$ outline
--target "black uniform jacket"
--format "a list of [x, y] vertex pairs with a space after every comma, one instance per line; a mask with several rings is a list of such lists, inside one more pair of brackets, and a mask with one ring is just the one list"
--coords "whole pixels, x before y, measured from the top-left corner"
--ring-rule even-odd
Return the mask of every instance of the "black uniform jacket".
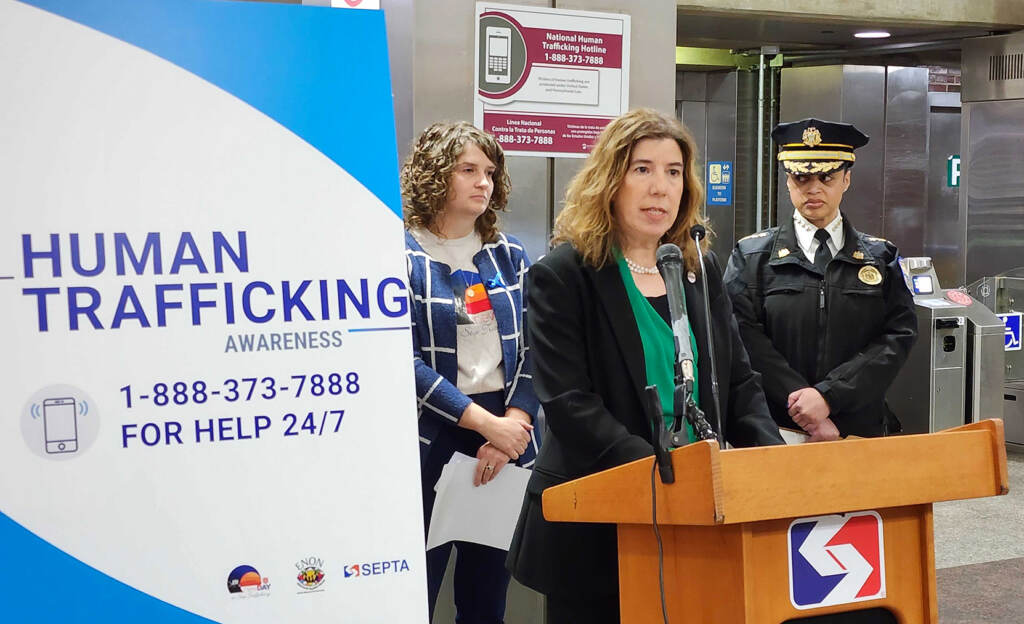
[[[613, 263], [599, 270], [585, 265], [573, 247], [564, 243], [531, 267], [527, 280], [528, 342], [534, 361], [533, 383], [546, 415], [547, 429], [527, 492], [508, 558], [509, 568], [520, 582], [543, 593], [560, 595], [578, 591], [611, 595], [617, 594], [616, 532], [613, 525], [554, 523], [543, 520], [540, 494], [546, 488], [653, 454], [650, 430], [640, 401], [646, 382], [643, 346], [618, 267]], [[768, 412], [758, 376], [749, 366], [714, 255], [707, 257], [711, 311], [725, 434], [734, 447], [784, 443]], [[697, 343], [700, 397], [710, 420], [711, 385], [701, 283], [684, 282], [688, 314]]]
[[831, 417], [842, 435], [877, 436], [900, 429], [884, 402], [885, 394], [916, 340], [917, 324], [912, 300], [898, 264], [896, 247], [887, 241], [857, 232], [844, 215], [844, 247], [835, 254], [823, 276], [801, 252], [792, 220], [740, 240], [731, 256], [725, 278], [742, 337], [754, 369], [762, 374], [766, 396], [774, 419], [782, 426], [800, 429], [788, 416], [787, 396], [796, 389], [814, 386], [830, 405]]

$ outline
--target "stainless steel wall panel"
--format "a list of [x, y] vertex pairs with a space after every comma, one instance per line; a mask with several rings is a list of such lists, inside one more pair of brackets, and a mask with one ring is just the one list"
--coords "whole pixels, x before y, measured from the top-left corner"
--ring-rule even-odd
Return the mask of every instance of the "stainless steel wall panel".
[[708, 73], [695, 71], [681, 71], [676, 73], [676, 100], [681, 100], [695, 102], [703, 102], [707, 101], [707, 81]]
[[582, 167], [585, 161], [584, 159], [578, 159], [558, 158], [553, 160], [553, 181], [554, 187], [552, 215], [557, 216], [563, 208], [566, 194], [569, 184]]
[[505, 159], [512, 183], [507, 212], [500, 214], [500, 225], [501, 229], [514, 235], [523, 243], [531, 260], [535, 260], [547, 252], [550, 229], [547, 198], [548, 176], [548, 159], [510, 156]]
[[681, 107], [681, 121], [690, 131], [700, 149], [698, 156], [698, 166], [703, 169], [705, 161], [705, 154], [708, 136], [708, 103], [704, 101], [684, 101], [680, 103]]
[[966, 118], [966, 152], [963, 156], [962, 169], [968, 171], [963, 181], [967, 220], [966, 279], [968, 283], [985, 276], [994, 276], [1024, 264], [1024, 158], [1024, 100], [966, 103], [971, 112]]
[[928, 214], [928, 120], [929, 110], [927, 97], [929, 72], [927, 68], [890, 67], [887, 72], [883, 198], [881, 234], [896, 243], [903, 256], [919, 256], [923, 254], [925, 220]]
[[924, 214], [924, 239], [922, 255], [931, 257], [941, 284], [947, 287], [957, 287], [965, 284], [966, 219], [961, 211], [959, 197], [961, 186], [949, 187], [947, 175], [948, 160], [950, 156], [960, 154], [961, 114], [959, 93], [929, 93], [928, 183], [927, 204]]
[[1024, 99], [1024, 31], [1007, 35], [979, 38], [965, 39], [962, 46], [962, 98], [964, 102], [973, 102], [989, 100]]
[[843, 198], [842, 209], [857, 229], [863, 232], [885, 237], [882, 215], [884, 203], [883, 191], [885, 180], [886, 68], [870, 66], [848, 66], [843, 66], [842, 106], [839, 121], [852, 124], [872, 138], [867, 145], [857, 150], [856, 163], [852, 170], [852, 185]]
[[842, 113], [843, 73], [843, 66], [785, 68], [782, 72], [780, 116], [781, 121], [786, 122], [812, 117], [831, 119], [827, 114], [837, 116]]
[[[789, 122], [810, 117], [853, 124], [872, 139], [867, 145], [858, 150], [856, 164], [852, 171], [852, 184], [843, 199], [842, 209], [858, 230], [883, 236], [884, 176], [885, 138], [886, 67], [845, 65], [837, 66], [787, 68], [782, 71], [780, 93], [780, 121]], [[777, 222], [791, 218], [793, 208], [789, 196], [784, 174], [779, 173]]]

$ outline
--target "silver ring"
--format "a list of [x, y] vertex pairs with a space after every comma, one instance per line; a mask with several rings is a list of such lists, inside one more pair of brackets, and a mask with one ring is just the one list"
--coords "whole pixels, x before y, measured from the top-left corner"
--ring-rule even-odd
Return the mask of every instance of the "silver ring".
[[493, 470], [494, 467], [491, 465], [486, 465], [484, 469], [487, 470]]

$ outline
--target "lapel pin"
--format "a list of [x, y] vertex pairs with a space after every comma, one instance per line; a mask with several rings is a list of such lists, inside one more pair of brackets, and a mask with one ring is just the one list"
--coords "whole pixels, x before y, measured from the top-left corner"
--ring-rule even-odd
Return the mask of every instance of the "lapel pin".
[[790, 252], [787, 248], [781, 248], [778, 252], [778, 257], [781, 258], [788, 256]]
[[687, 274], [687, 280], [692, 284], [696, 282], [696, 275], [693, 271], [689, 271]]
[[858, 250], [853, 252], [852, 257], [857, 260], [863, 260], [865, 256], [864, 256], [863, 252], [862, 252]]
[[496, 289], [505, 285], [503, 281], [502, 276], [499, 271], [494, 278], [487, 280], [486, 284], [487, 290], [491, 290]]

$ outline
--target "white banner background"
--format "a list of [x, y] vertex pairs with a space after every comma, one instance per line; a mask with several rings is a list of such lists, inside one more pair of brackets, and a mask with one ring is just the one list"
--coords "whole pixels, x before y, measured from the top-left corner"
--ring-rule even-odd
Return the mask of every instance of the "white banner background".
[[[408, 327], [408, 315], [388, 316], [405, 307], [405, 286], [386, 283], [379, 301], [377, 289], [384, 279], [405, 276], [401, 222], [393, 212], [344, 170], [274, 120], [219, 88], [157, 56], [81, 25], [28, 6], [4, 0], [0, 2], [0, 80], [8, 95], [0, 99], [0, 269], [0, 289], [0, 394], [8, 416], [0, 422], [0, 511], [67, 554], [154, 597], [214, 620], [228, 622], [285, 622], [338, 617], [347, 622], [422, 622], [426, 619], [422, 516], [409, 331], [350, 331]], [[72, 454], [46, 456], [38, 402], [55, 383], [75, 387], [91, 399], [79, 426], [84, 436], [92, 426], [99, 437]], [[225, 353], [229, 335], [335, 331], [340, 347]], [[138, 253], [148, 232], [161, 233], [163, 273], [116, 274], [113, 234], [125, 233]], [[303, 300], [320, 317], [318, 281], [328, 280], [332, 314], [329, 321], [282, 320], [281, 283], [313, 280]], [[255, 415], [266, 415], [273, 425], [257, 439], [195, 443], [194, 421], [239, 417], [250, 435]], [[96, 315], [105, 329], [94, 329], [85, 315], [77, 332], [69, 329], [68, 287], [92, 287], [103, 296]], [[148, 446], [132, 438], [123, 449], [123, 424], [180, 422], [183, 442]], [[290, 388], [269, 400], [258, 398], [227, 402], [225, 380], [267, 376]], [[211, 239], [217, 230], [234, 246], [245, 232], [249, 272], [242, 273], [227, 259], [223, 273], [214, 273]], [[340, 278], [358, 290], [361, 278], [368, 281], [370, 317], [362, 318], [350, 303], [347, 320], [338, 319], [335, 283]], [[49, 234], [59, 234], [62, 276], [54, 278], [48, 258], [33, 261], [34, 278], [26, 278], [21, 237], [27, 233], [34, 251], [50, 249]], [[246, 283], [265, 280], [278, 294], [253, 296], [254, 311], [277, 308], [275, 319], [261, 325], [246, 320], [239, 297]], [[269, 581], [269, 591], [246, 596], [227, 592], [228, 573], [246, 563]], [[192, 233], [210, 273], [185, 265], [177, 275], [167, 274], [182, 232]], [[109, 329], [124, 286], [133, 285], [152, 328], [131, 320]], [[359, 391], [311, 396], [308, 375], [358, 374]], [[104, 234], [106, 268], [94, 278], [77, 275], [71, 264], [71, 233], [80, 234], [83, 267], [96, 266], [95, 233]], [[324, 561], [322, 591], [307, 594], [296, 582], [296, 563], [309, 556]], [[138, 396], [181, 380], [190, 384], [188, 404], [159, 406]], [[184, 284], [184, 290], [167, 296], [184, 307], [167, 312], [166, 327], [156, 327], [155, 284]], [[344, 409], [337, 434], [331, 421], [320, 435], [299, 429], [306, 415]], [[218, 305], [200, 310], [201, 325], [192, 326], [188, 283], [217, 283], [201, 297]], [[38, 299], [23, 288], [60, 288], [46, 298], [49, 330], [39, 332]], [[191, 386], [196, 380], [224, 393], [196, 405]], [[386, 574], [356, 574], [354, 565], [397, 561]], [[226, 323], [224, 282], [234, 283], [235, 324]], [[285, 436], [287, 413], [298, 414], [297, 436]], [[294, 375], [307, 375], [305, 393], [297, 399]], [[17, 603], [18, 588], [4, 587], [0, 595]], [[131, 409], [121, 388], [130, 385], [135, 396]]]

